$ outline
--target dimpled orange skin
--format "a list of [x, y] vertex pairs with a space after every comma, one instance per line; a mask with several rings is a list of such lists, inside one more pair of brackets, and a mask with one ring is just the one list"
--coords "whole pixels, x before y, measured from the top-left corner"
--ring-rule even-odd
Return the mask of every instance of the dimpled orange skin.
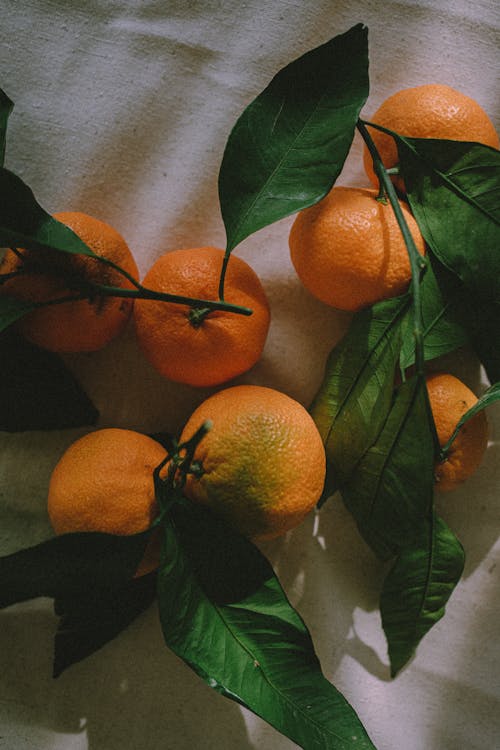
[[[376, 200], [377, 192], [371, 189], [347, 187], [334, 187], [327, 196], [315, 205], [300, 212], [292, 225], [289, 241], [292, 262], [301, 281], [312, 294], [326, 304], [345, 311], [356, 311], [375, 302], [402, 294], [408, 287], [411, 277], [411, 272], [407, 249], [390, 204], [385, 205]], [[404, 203], [399, 202], [418, 250], [421, 254], [425, 254], [425, 244], [415, 220]]]
[[275, 538], [296, 527], [315, 506], [322, 492], [325, 475], [325, 452], [318, 430], [306, 409], [295, 400], [276, 390], [261, 386], [242, 385], [220, 391], [203, 402], [190, 417], [182, 433], [181, 441], [189, 439], [205, 420], [211, 420], [212, 428], [200, 442], [195, 453], [195, 459], [202, 462], [204, 472], [200, 479], [189, 474], [185, 489], [186, 495], [192, 500], [205, 504], [243, 534], [255, 541]]
[[[104, 347], [123, 330], [130, 316], [133, 300], [114, 297], [96, 297], [92, 300], [78, 300], [41, 308], [27, 315], [19, 321], [18, 328], [28, 340], [50, 351], [67, 353], [96, 351]], [[31, 256], [42, 258], [48, 270], [52, 268], [52, 273], [27, 273], [3, 285], [4, 292], [28, 301], [43, 301], [67, 296], [75, 293], [57, 273], [64, 271], [78, 272], [88, 279], [97, 283], [128, 288], [134, 286], [124, 276], [93, 258], [83, 255], [76, 255], [53, 251], [42, 251]], [[138, 270], [134, 259], [124, 239], [114, 228], [99, 220], [80, 212], [63, 212], [54, 214], [54, 218], [72, 229], [96, 254], [107, 258], [117, 264], [134, 277], [138, 278]], [[18, 268], [20, 263], [18, 257], [9, 250], [0, 266], [0, 272], [7, 273]]]
[[[158, 512], [153, 481], [153, 470], [165, 459], [166, 451], [159, 443], [145, 435], [130, 430], [109, 428], [87, 434], [70, 445], [57, 464], [50, 479], [48, 498], [48, 512], [51, 523], [56, 534], [80, 532], [101, 532], [119, 535], [130, 535], [142, 532], [151, 526]], [[154, 534], [135, 576], [145, 575], [159, 565], [159, 541]]]
[[[197, 328], [189, 320], [190, 307], [183, 305], [145, 300], [137, 300], [134, 310], [134, 317], [138, 343], [144, 354], [156, 370], [170, 380], [198, 387], [219, 385], [250, 369], [259, 359], [262, 353], [270, 324], [269, 304], [259, 278], [248, 264], [233, 254], [227, 268], [224, 297], [225, 301], [253, 309], [252, 316], [246, 316], [224, 311], [211, 311]], [[213, 247], [202, 247], [177, 250], [165, 254], [158, 259], [145, 276], [144, 285], [154, 290], [201, 299], [216, 300], [224, 251]]]
[[[427, 84], [420, 86], [404, 89], [390, 96], [368, 120], [388, 128], [402, 135], [417, 138], [433, 138], [477, 142], [498, 149], [500, 145], [499, 138], [490, 119], [484, 110], [473, 99], [446, 85], [438, 84]], [[396, 144], [392, 137], [369, 127], [370, 134], [375, 143], [385, 167], [390, 168], [396, 166], [399, 160]], [[372, 184], [378, 187], [378, 179], [374, 172], [372, 160], [366, 145], [363, 158], [365, 170]], [[404, 193], [404, 181], [400, 178], [394, 176], [393, 181], [398, 189]]]
[[[476, 471], [480, 464], [488, 443], [488, 425], [485, 412], [481, 411], [465, 423], [452, 444], [446, 460], [435, 465], [436, 489], [444, 492], [454, 490]], [[467, 386], [454, 376], [444, 373], [437, 373], [426, 377], [427, 388], [440, 446], [443, 447], [452, 435], [458, 422], [465, 412], [477, 402], [477, 397]]]

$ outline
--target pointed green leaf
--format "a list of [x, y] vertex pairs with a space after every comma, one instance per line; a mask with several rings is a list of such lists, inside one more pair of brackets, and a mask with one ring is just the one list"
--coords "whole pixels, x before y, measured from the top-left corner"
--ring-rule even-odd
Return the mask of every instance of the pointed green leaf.
[[0, 247], [13, 247], [36, 250], [42, 248], [49, 248], [69, 253], [76, 253], [97, 257], [89, 247], [70, 229], [50, 216], [37, 202], [30, 188], [16, 175], [4, 168], [0, 168]]
[[55, 599], [55, 612], [61, 619], [55, 636], [53, 676], [58, 677], [61, 673], [74, 664], [92, 654], [114, 638], [145, 610], [149, 607], [156, 597], [156, 572], [126, 582], [115, 588], [103, 590], [89, 586], [89, 590], [69, 599]]
[[23, 301], [7, 295], [0, 295], [0, 334], [18, 320], [29, 312], [33, 310], [35, 306], [29, 302]]
[[401, 167], [411, 208], [427, 243], [442, 263], [461, 279], [470, 292], [487, 301], [500, 301], [500, 178], [500, 151], [479, 144], [430, 139], [413, 139], [396, 136]]
[[[424, 348], [424, 359], [428, 361], [453, 351], [469, 342], [469, 337], [461, 317], [460, 311], [456, 302], [447, 296], [445, 290], [441, 288], [433, 268], [433, 263], [429, 262], [426, 272], [420, 285], [422, 322], [423, 326]], [[403, 343], [400, 356], [400, 365], [402, 372], [415, 362], [415, 344], [413, 334], [413, 309], [409, 309], [403, 324]]]
[[8, 118], [13, 108], [13, 103], [2, 89], [0, 89], [0, 167], [3, 166], [5, 157], [6, 139], [7, 124]]
[[339, 486], [346, 482], [360, 459], [377, 438], [388, 414], [393, 393], [395, 369], [399, 354], [401, 321], [409, 303], [409, 296], [404, 296], [379, 303], [356, 314], [344, 339], [334, 348], [329, 357], [323, 382], [313, 401], [310, 411], [324, 442], [328, 461], [331, 465], [332, 480]]
[[327, 750], [343, 750], [373, 747], [355, 712], [343, 697], [323, 675], [308, 632], [302, 620], [290, 605], [268, 562], [255, 547], [201, 507], [188, 503], [173, 508], [171, 521], [167, 524], [163, 561], [160, 568], [158, 592], [161, 622], [166, 644], [179, 656], [209, 685], [218, 692], [250, 709], [303, 748], [323, 748]]
[[403, 548], [384, 582], [380, 606], [383, 626], [387, 639], [392, 675], [395, 676], [411, 657], [420, 641], [433, 625], [443, 617], [446, 604], [462, 574], [464, 565], [464, 553], [461, 544], [442, 520], [432, 514], [430, 520], [421, 523], [419, 531], [412, 544]]
[[15, 432], [29, 430], [40, 430], [61, 429], [96, 424], [99, 414], [92, 402], [59, 356], [32, 345], [14, 332], [9, 330], [0, 334], [0, 430]]
[[466, 422], [488, 406], [496, 401], [500, 400], [500, 383], [496, 382], [487, 389], [478, 400], [460, 419], [452, 435], [442, 449], [443, 456], [445, 456], [458, 434], [460, 430]]
[[219, 173], [219, 197], [227, 238], [227, 249], [231, 250], [253, 232], [318, 201], [330, 190], [341, 170], [352, 142], [357, 118], [368, 95], [368, 68], [367, 29], [360, 24], [300, 57], [278, 72], [267, 87], [243, 112], [229, 136]]
[[432, 504], [434, 475], [434, 445], [425, 385], [422, 379], [415, 377], [403, 384], [400, 388], [378, 439], [362, 458], [350, 480], [342, 489], [343, 500], [355, 519], [363, 537], [381, 559], [388, 559], [404, 546], [410, 543]]

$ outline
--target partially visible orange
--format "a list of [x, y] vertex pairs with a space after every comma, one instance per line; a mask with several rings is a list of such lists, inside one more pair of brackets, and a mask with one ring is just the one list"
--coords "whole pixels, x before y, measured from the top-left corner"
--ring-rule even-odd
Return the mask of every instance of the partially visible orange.
[[261, 386], [243, 385], [225, 389], [208, 398], [193, 413], [185, 426], [181, 436], [181, 442], [190, 438], [205, 421], [210, 420], [213, 426], [199, 443], [193, 459], [202, 465], [202, 477], [188, 475], [185, 492], [190, 499], [205, 504], [246, 536], [255, 540], [270, 539], [281, 535], [297, 526], [314, 507], [320, 496], [324, 485], [326, 460], [322, 440], [312, 418], [302, 405], [290, 397], [276, 390]]
[[[43, 348], [57, 352], [86, 352], [101, 349], [120, 333], [128, 321], [133, 305], [133, 300], [96, 294], [92, 299], [84, 299], [42, 307], [30, 313], [19, 321], [18, 328], [27, 339]], [[29, 302], [40, 302], [61, 298], [78, 293], [77, 285], [73, 289], [65, 274], [74, 275], [95, 283], [131, 289], [132, 284], [120, 273], [92, 257], [48, 250], [42, 251], [22, 251], [22, 260], [12, 250], [8, 250], [0, 266], [0, 273], [10, 273], [25, 265], [26, 273], [10, 280], [0, 288], [3, 292]], [[96, 254], [114, 262], [135, 278], [139, 275], [136, 263], [124, 239], [114, 228], [95, 218], [80, 212], [64, 212], [54, 214], [54, 218], [72, 229]]]
[[[269, 304], [258, 276], [246, 262], [233, 254], [228, 263], [225, 281], [225, 301], [253, 309], [252, 316], [246, 316], [225, 311], [211, 311], [199, 321], [190, 306], [149, 300], [136, 300], [134, 315], [138, 344], [146, 357], [157, 371], [170, 380], [194, 386], [214, 386], [225, 382], [250, 369], [261, 357], [270, 324]], [[144, 279], [144, 285], [153, 290], [200, 299], [217, 300], [220, 274], [224, 255], [223, 250], [208, 246], [171, 251], [161, 256], [150, 269]]]
[[[316, 297], [327, 304], [342, 310], [356, 311], [375, 302], [402, 294], [408, 287], [411, 277], [410, 263], [405, 243], [391, 206], [377, 200], [377, 191], [352, 187], [335, 187], [320, 202], [300, 212], [293, 223], [289, 239], [291, 258], [296, 271], [304, 286]], [[425, 251], [425, 244], [416, 222], [406, 205], [401, 201], [400, 206], [418, 250], [422, 255]]]
[[[386, 99], [372, 116], [365, 119], [396, 132], [401, 135], [416, 138], [430, 138], [477, 142], [498, 149], [500, 145], [499, 138], [491, 121], [487, 114], [475, 100], [446, 85], [438, 84], [426, 84], [401, 90]], [[396, 143], [392, 137], [373, 128], [368, 128], [386, 168], [395, 167], [399, 161]], [[366, 172], [371, 182], [378, 188], [378, 179], [374, 171], [372, 159], [365, 145], [364, 156], [364, 164]], [[404, 182], [400, 177], [393, 177], [394, 182], [399, 191], [404, 191]]]
[[[56, 534], [80, 532], [100, 532], [119, 535], [130, 535], [142, 532], [151, 526], [158, 513], [153, 477], [154, 469], [165, 459], [166, 451], [158, 442], [141, 433], [124, 429], [109, 428], [95, 431], [82, 437], [70, 445], [55, 467], [50, 480], [48, 498], [48, 512], [50, 520]], [[159, 541], [154, 533], [135, 576], [143, 575], [155, 569], [159, 563]]]
[[[484, 410], [480, 411], [462, 426], [451, 446], [446, 459], [435, 466], [436, 488], [440, 491], [448, 491], [456, 488], [476, 471], [480, 464], [488, 443], [488, 425]], [[460, 419], [477, 401], [475, 394], [461, 381], [453, 375], [445, 373], [438, 373], [427, 376], [426, 380], [430, 403], [439, 442], [442, 448], [452, 435]]]

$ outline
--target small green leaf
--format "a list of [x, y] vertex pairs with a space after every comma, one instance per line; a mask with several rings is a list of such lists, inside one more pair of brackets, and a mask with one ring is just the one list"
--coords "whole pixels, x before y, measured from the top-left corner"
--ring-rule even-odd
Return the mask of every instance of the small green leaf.
[[161, 623], [166, 643], [182, 659], [214, 690], [250, 709], [303, 748], [334, 750], [368, 749], [374, 747], [354, 711], [344, 698], [323, 675], [308, 632], [302, 620], [290, 605], [268, 562], [252, 544], [236, 534], [206, 510], [191, 503], [173, 506], [165, 531], [164, 555], [158, 578], [158, 591]]
[[347, 481], [358, 462], [377, 438], [388, 414], [393, 394], [395, 369], [399, 354], [401, 321], [410, 301], [408, 295], [379, 303], [356, 314], [344, 339], [334, 348], [329, 357], [323, 382], [311, 405], [310, 411], [322, 437], [331, 471], [333, 481], [340, 486]]
[[500, 400], [500, 381], [490, 386], [478, 400], [459, 420], [453, 433], [447, 442], [442, 448], [442, 456], [445, 457], [460, 430], [466, 422], [488, 406], [496, 401]]
[[49, 248], [63, 252], [81, 254], [97, 257], [93, 251], [70, 229], [50, 216], [37, 202], [30, 188], [15, 174], [2, 167], [0, 171], [0, 247], [13, 247], [36, 250], [42, 248]]
[[489, 302], [500, 302], [500, 198], [500, 151], [475, 143], [429, 139], [414, 139], [396, 136], [402, 174], [404, 178], [410, 205], [424, 237], [433, 252], [446, 267], [459, 277], [469, 291], [479, 298]]
[[[437, 261], [431, 258], [420, 286], [424, 345], [424, 359], [428, 361], [453, 351], [469, 342], [469, 337], [461, 318], [460, 311], [456, 302], [448, 297], [445, 290], [441, 288], [433, 268]], [[400, 357], [400, 365], [402, 372], [415, 362], [415, 344], [413, 334], [413, 309], [409, 309], [403, 324], [403, 341]]]
[[5, 155], [6, 142], [7, 122], [14, 105], [5, 92], [0, 88], [0, 167], [2, 167], [4, 163]]
[[219, 174], [219, 195], [229, 251], [253, 232], [318, 201], [330, 190], [341, 170], [352, 142], [357, 118], [368, 95], [368, 66], [367, 29], [359, 23], [345, 33], [300, 57], [278, 72], [267, 87], [247, 108], [239, 118], [228, 139]]
[[[9, 329], [0, 334], [0, 430], [15, 432], [29, 430], [40, 430], [61, 429], [96, 424], [99, 415], [97, 410], [61, 358], [57, 355], [34, 346]], [[0, 310], [2, 305], [2, 300], [0, 296]]]
[[410, 543], [432, 504], [434, 476], [434, 444], [425, 384], [422, 378], [415, 377], [402, 384], [378, 439], [362, 458], [350, 480], [341, 490], [344, 502], [356, 520], [360, 532], [367, 542], [381, 559], [388, 559]]
[[464, 553], [461, 544], [441, 519], [431, 514], [431, 519], [420, 524], [418, 533], [411, 544], [403, 548], [384, 582], [380, 605], [383, 627], [387, 638], [392, 677], [396, 675], [412, 656], [420, 641], [433, 625], [443, 617], [446, 603], [462, 574], [464, 565]]

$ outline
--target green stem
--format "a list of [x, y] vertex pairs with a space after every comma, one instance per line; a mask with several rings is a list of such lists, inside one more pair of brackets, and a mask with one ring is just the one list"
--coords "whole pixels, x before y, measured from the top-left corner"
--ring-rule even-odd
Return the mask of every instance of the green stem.
[[379, 179], [384, 192], [390, 203], [403, 236], [404, 241], [408, 251], [412, 277], [411, 286], [413, 305], [414, 328], [413, 332], [415, 340], [415, 362], [417, 375], [424, 377], [424, 364], [423, 327], [420, 285], [421, 278], [427, 267], [427, 262], [418, 251], [404, 216], [393, 184], [383, 164], [377, 149], [363, 121], [358, 119], [357, 127], [365, 142], [372, 157], [375, 171]]
[[224, 301], [224, 292], [225, 278], [227, 270], [228, 263], [230, 258], [231, 250], [227, 248], [224, 256], [220, 275], [219, 282], [219, 299]]

